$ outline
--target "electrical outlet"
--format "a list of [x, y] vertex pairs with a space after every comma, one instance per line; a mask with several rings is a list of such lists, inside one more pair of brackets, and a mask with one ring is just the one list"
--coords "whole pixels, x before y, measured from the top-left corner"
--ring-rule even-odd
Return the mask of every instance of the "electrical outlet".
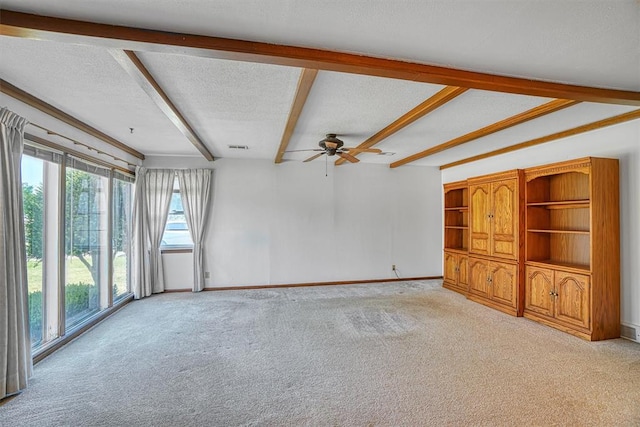
[[394, 264], [392, 264], [392, 271], [396, 271], [396, 265]]
[[210, 272], [205, 272], [204, 274], [204, 278], [207, 279], [211, 278], [210, 277]]

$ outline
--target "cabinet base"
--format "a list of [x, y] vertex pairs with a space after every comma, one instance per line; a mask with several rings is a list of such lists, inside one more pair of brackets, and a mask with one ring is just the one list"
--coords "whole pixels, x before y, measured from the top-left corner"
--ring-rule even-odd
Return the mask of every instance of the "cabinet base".
[[445, 281], [446, 282], [443, 282], [442, 286], [447, 289], [461, 294], [467, 297], [468, 293], [468, 292], [466, 287], [462, 287]]
[[524, 315], [525, 319], [526, 318], [545, 325], [575, 336], [583, 339], [589, 341], [595, 341], [607, 339], [619, 338], [619, 335], [613, 336], [607, 336], [597, 337], [592, 333], [579, 330], [565, 325], [531, 312], [525, 310]]
[[470, 300], [481, 304], [500, 311], [513, 316], [518, 317], [522, 316], [515, 307], [505, 306], [507, 305], [500, 304], [486, 298], [469, 293], [466, 297]]

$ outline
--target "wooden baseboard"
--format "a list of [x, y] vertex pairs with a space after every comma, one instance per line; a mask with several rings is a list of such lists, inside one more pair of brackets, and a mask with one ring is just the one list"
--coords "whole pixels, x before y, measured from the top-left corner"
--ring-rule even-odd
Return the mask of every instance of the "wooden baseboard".
[[[408, 281], [417, 280], [435, 280], [442, 279], [442, 276], [430, 276], [426, 277], [398, 278], [364, 280], [327, 282], [310, 282], [302, 283], [282, 284], [260, 285], [243, 285], [235, 286], [213, 287], [205, 287], [202, 291], [217, 291], [240, 290], [268, 289], [275, 288], [305, 287], [320, 286], [346, 285], [375, 283]], [[173, 289], [165, 290], [164, 293], [169, 293], [192, 292], [192, 289], [188, 288], [182, 288], [178, 289]]]
[[422, 280], [431, 280], [442, 279], [442, 276], [430, 276], [428, 277], [394, 278], [347, 281], [319, 282], [296, 283], [286, 284], [257, 285], [243, 286], [208, 287], [204, 287], [204, 291], [214, 291], [237, 290], [268, 289], [275, 288], [309, 287], [314, 286], [322, 286], [345, 285], [374, 283], [407, 281]]

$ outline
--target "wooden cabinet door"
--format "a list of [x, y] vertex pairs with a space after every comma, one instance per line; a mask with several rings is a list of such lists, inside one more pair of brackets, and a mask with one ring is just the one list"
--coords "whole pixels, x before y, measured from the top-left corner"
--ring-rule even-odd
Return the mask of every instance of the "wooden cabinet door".
[[525, 273], [525, 310], [544, 315], [550, 317], [554, 317], [554, 305], [555, 299], [553, 295], [554, 289], [553, 271], [551, 270], [528, 266], [526, 266]]
[[490, 262], [490, 277], [488, 293], [490, 298], [494, 301], [512, 307], [516, 307], [517, 301], [517, 266], [510, 264], [494, 262]]
[[468, 269], [469, 277], [469, 292], [476, 295], [487, 297], [488, 293], [489, 266], [489, 262], [485, 260], [471, 257], [469, 257], [469, 264]]
[[459, 255], [458, 262], [458, 284], [461, 288], [468, 289], [469, 280], [468, 279], [468, 257], [465, 255]]
[[557, 296], [555, 306], [555, 315], [556, 319], [565, 323], [586, 329], [590, 329], [590, 280], [589, 276], [571, 273], [556, 271], [554, 283]]
[[470, 205], [469, 209], [470, 213], [470, 243], [469, 252], [484, 255], [490, 255], [490, 246], [491, 224], [489, 215], [491, 206], [490, 196], [491, 198], [490, 184], [471, 185], [469, 188], [470, 194]]
[[490, 243], [491, 244], [490, 251], [492, 256], [510, 259], [516, 259], [518, 248], [518, 190], [517, 180], [513, 179], [510, 179], [497, 182], [491, 184], [491, 227], [492, 231]]
[[457, 280], [457, 263], [458, 265], [457, 255], [453, 253], [445, 251], [444, 254], [444, 272], [443, 279], [444, 281], [455, 285]]

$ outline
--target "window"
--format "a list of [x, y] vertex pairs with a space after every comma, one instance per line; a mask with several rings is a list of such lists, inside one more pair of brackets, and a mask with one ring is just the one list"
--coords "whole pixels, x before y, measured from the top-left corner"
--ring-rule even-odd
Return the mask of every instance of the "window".
[[32, 348], [37, 348], [60, 336], [57, 313], [58, 301], [58, 282], [59, 264], [58, 260], [59, 210], [60, 172], [63, 158], [61, 154], [45, 150], [41, 150], [25, 145], [21, 168], [23, 184], [23, 204], [27, 266], [29, 317]]
[[[65, 245], [65, 325], [68, 330], [106, 306], [107, 301], [101, 299], [101, 292], [107, 285], [107, 258], [109, 254], [107, 244], [108, 178], [102, 175], [108, 175], [108, 170], [89, 166], [74, 159], [69, 159], [72, 166], [66, 167]], [[100, 175], [89, 171], [100, 172]]]
[[113, 186], [112, 238], [112, 299], [116, 301], [127, 295], [130, 290], [130, 255], [131, 227], [132, 200], [133, 194], [133, 178], [125, 176], [119, 173], [114, 173]]
[[186, 220], [179, 188], [178, 180], [174, 180], [174, 188], [170, 204], [168, 217], [161, 244], [162, 248], [191, 248], [193, 244]]
[[28, 296], [31, 342], [33, 347], [39, 345], [44, 341], [43, 322], [43, 314], [44, 302], [43, 298], [44, 284], [44, 253], [43, 249], [44, 239], [44, 199], [43, 178], [44, 160], [24, 156], [22, 160], [23, 182], [23, 202], [25, 237], [27, 262]]
[[23, 183], [23, 202], [27, 268], [29, 316], [32, 347], [35, 355], [46, 345], [80, 327], [98, 313], [130, 294], [130, 253], [129, 249], [133, 186], [133, 178], [103, 167], [99, 167], [54, 150], [25, 145], [21, 168]]

